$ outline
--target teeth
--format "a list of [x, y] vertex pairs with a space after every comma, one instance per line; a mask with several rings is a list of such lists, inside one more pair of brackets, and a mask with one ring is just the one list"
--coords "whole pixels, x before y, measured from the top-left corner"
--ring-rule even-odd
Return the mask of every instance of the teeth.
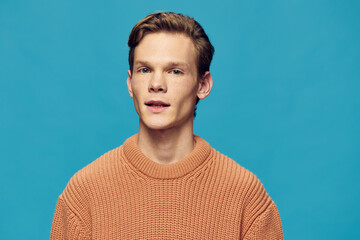
[[163, 107], [167, 107], [170, 105], [164, 105], [160, 104], [162, 105], [152, 104], [145, 104], [152, 107], [160, 108]]
[[148, 106], [157, 107], [165, 107], [165, 105], [156, 105], [152, 104]]

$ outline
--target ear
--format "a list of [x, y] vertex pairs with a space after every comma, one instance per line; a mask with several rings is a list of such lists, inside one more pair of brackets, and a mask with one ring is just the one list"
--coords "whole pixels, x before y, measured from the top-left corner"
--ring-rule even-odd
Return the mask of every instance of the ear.
[[213, 85], [213, 82], [212, 77], [209, 71], [208, 71], [204, 73], [200, 80], [199, 87], [197, 95], [199, 99], [203, 99], [207, 97], [210, 93]]
[[131, 98], [133, 98], [133, 95], [131, 83], [131, 70], [128, 70], [128, 74], [127, 83], [128, 91]]

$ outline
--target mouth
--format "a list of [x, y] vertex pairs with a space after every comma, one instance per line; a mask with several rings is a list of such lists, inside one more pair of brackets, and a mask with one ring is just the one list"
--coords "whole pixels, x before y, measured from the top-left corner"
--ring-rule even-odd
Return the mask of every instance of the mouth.
[[146, 105], [148, 110], [153, 113], [156, 114], [158, 114], [166, 110], [171, 105], [161, 101], [147, 101], [149, 102], [145, 102], [145, 106]]
[[171, 105], [166, 103], [165, 103], [161, 101], [149, 101], [144, 104], [147, 106], [157, 108], [168, 107]]

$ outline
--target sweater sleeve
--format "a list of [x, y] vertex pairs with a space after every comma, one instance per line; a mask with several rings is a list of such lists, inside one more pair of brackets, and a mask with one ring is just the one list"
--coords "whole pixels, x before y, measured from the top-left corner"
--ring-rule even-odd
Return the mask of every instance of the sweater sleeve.
[[58, 199], [53, 220], [50, 237], [51, 240], [66, 239], [91, 239], [91, 217], [89, 203], [89, 194], [87, 190], [89, 183], [83, 170], [80, 170], [71, 178], [66, 187]]
[[89, 235], [88, 235], [84, 225], [79, 217], [69, 208], [61, 195], [60, 194], [56, 207], [52, 225], [50, 237], [51, 240], [70, 239], [68, 240], [75, 239], [90, 239]]
[[282, 240], [283, 236], [281, 222], [279, 213], [276, 206], [273, 200], [266, 210], [262, 214], [258, 216], [250, 227], [245, 236], [243, 240]]
[[274, 202], [268, 194], [260, 181], [254, 174], [250, 173], [248, 180], [248, 187], [246, 191], [245, 201], [243, 214], [242, 219], [242, 239], [247, 240], [279, 240], [283, 239], [282, 229], [280, 216], [277, 208]]

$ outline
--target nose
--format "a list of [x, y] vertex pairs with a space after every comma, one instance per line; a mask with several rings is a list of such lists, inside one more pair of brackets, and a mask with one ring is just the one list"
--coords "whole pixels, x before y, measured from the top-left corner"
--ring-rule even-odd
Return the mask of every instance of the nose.
[[167, 86], [165, 76], [162, 75], [164, 74], [158, 73], [154, 73], [149, 83], [149, 87], [148, 88], [149, 92], [167, 92]]

